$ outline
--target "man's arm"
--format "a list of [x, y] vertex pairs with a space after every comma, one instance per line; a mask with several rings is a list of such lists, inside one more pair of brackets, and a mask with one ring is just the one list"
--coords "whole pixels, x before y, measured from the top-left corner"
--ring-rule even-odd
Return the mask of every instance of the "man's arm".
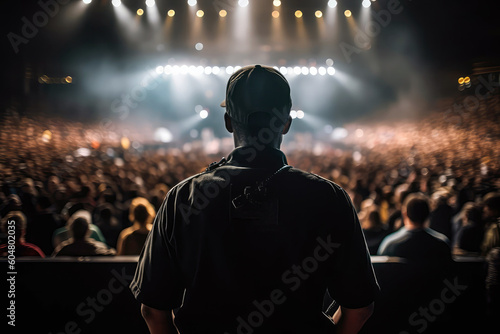
[[142, 303], [141, 310], [142, 315], [146, 322], [148, 327], [151, 334], [179, 334], [174, 324], [173, 319], [173, 312], [170, 310], [159, 310], [148, 306]]
[[337, 329], [336, 333], [341, 334], [355, 334], [359, 332], [365, 323], [373, 313], [374, 303], [372, 303], [367, 306], [361, 308], [353, 309], [346, 308], [341, 306], [335, 313], [333, 316], [333, 322], [337, 325]]

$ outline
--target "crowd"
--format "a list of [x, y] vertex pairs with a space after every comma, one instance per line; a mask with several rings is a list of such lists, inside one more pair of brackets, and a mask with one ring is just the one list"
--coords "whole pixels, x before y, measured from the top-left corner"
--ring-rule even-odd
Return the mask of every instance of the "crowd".
[[[17, 256], [24, 254], [33, 256], [132, 255], [139, 254], [155, 215], [169, 189], [183, 179], [204, 170], [208, 164], [227, 155], [230, 151], [205, 152], [202, 145], [192, 145], [188, 148], [151, 149], [121, 141], [123, 135], [109, 128], [38, 115], [21, 115], [12, 111], [1, 116], [0, 129], [0, 215], [3, 227], [1, 252], [5, 255], [9, 223], [16, 217]], [[404, 226], [400, 207], [411, 192], [427, 195], [430, 207], [428, 226], [448, 238], [452, 253], [456, 255], [493, 256], [500, 246], [499, 226], [500, 156], [500, 96], [496, 94], [480, 101], [478, 107], [456, 115], [445, 112], [436, 112], [420, 120], [347, 125], [348, 135], [342, 139], [342, 147], [336, 142], [321, 143], [320, 149], [304, 150], [292, 140], [282, 147], [290, 165], [314, 173], [338, 183], [348, 192], [357, 210], [370, 252], [374, 256], [386, 236]], [[129, 129], [128, 136], [134, 138]]]

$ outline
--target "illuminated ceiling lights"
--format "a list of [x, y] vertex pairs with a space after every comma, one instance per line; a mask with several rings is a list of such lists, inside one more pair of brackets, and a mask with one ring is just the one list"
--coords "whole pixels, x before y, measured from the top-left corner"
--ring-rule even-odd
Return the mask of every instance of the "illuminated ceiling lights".
[[[225, 67], [213, 66], [198, 66], [190, 65], [192, 66], [184, 65], [181, 66], [177, 65], [168, 65], [164, 66], [159, 66], [155, 69], [157, 74], [172, 75], [176, 75], [180, 74], [185, 75], [189, 74], [192, 75], [221, 75], [225, 74], [230, 75], [239, 70], [242, 66], [229, 66]], [[335, 68], [331, 66], [325, 67], [324, 66], [318, 67], [313, 66], [309, 67], [305, 66], [285, 67], [284, 66], [280, 67], [274, 66], [275, 69], [280, 71], [284, 75], [301, 75], [306, 76], [310, 75], [314, 76], [319, 75], [323, 76], [327, 75], [334, 76], [336, 71]], [[203, 49], [203, 43], [196, 43], [195, 48], [199, 51]]]
[[115, 7], [117, 7], [121, 5], [121, 0], [112, 0], [112, 5]]
[[195, 6], [197, 4], [197, 0], [188, 0], [187, 2], [189, 6]]
[[238, 0], [238, 3], [240, 7], [244, 7], [248, 6], [249, 2], [249, 0]]
[[88, 4], [89, 4], [93, 1], [91, 0], [83, 0], [83, 3]]
[[371, 5], [371, 4], [370, 0], [363, 0], [362, 2], [362, 6], [365, 8], [369, 8]]
[[144, 10], [140, 8], [137, 10], [137, 15], [142, 16], [144, 14]]
[[335, 8], [337, 5], [337, 1], [335, 0], [329, 0], [328, 2], [328, 6], [331, 8]]
[[175, 11], [172, 9], [170, 9], [167, 13], [167, 14], [169, 17], [173, 17], [175, 15]]
[[350, 10], [346, 10], [344, 13], [344, 14], [347, 18], [351, 17], [352, 14]]
[[196, 12], [196, 16], [201, 18], [202, 17], [204, 16], [204, 12], [203, 10], [199, 10]]
[[297, 18], [301, 18], [303, 15], [302, 11], [298, 10], [296, 12], [295, 10], [295, 15]]
[[323, 13], [319, 10], [318, 9], [315, 13], [315, 15], [317, 18], [321, 18], [323, 15]]
[[275, 7], [279, 7], [281, 5], [281, 1], [279, 0], [273, 0], [273, 4]]
[[146, 6], [151, 7], [155, 5], [155, 0], [146, 0], [145, 2]]
[[280, 13], [278, 12], [280, 11], [274, 10], [272, 13], [272, 17], [275, 18], [279, 18]]
[[226, 17], [227, 15], [227, 11], [223, 9], [219, 11], [219, 16], [222, 17]]

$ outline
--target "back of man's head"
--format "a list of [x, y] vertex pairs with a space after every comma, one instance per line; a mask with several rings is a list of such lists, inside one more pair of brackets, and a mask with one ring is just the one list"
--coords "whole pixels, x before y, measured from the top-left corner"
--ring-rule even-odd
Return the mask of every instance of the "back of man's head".
[[134, 216], [136, 221], [142, 225], [144, 225], [146, 224], [148, 220], [150, 215], [146, 206], [142, 204], [139, 204], [135, 207], [134, 212]]
[[87, 235], [89, 231], [89, 223], [86, 218], [81, 217], [74, 219], [70, 226], [70, 230], [72, 237], [76, 240], [80, 240], [84, 239]]
[[412, 193], [407, 196], [403, 204], [403, 212], [405, 212], [409, 220], [413, 223], [417, 225], [423, 225], [427, 219], [429, 215], [430, 211], [428, 198], [424, 195], [420, 193]]

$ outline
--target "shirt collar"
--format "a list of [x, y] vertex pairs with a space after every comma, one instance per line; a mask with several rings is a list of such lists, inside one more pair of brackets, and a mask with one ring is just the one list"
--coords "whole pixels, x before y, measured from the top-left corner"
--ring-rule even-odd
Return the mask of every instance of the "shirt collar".
[[285, 154], [281, 150], [271, 147], [241, 146], [234, 149], [228, 156], [228, 164], [242, 167], [263, 168], [276, 169], [288, 164]]

